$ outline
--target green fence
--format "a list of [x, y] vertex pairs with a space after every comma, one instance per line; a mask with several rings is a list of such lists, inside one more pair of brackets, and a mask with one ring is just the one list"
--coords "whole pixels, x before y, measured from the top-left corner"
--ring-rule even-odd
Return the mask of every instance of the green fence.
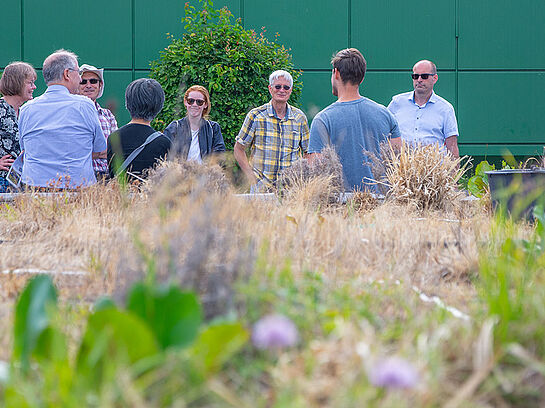
[[[530, 0], [498, 0], [494, 1], [444, 0], [433, 2], [398, 0], [377, 1], [361, 0], [340, 0], [333, 2], [318, 0], [277, 1], [253, 0], [217, 0], [215, 6], [227, 6], [235, 16], [242, 18], [245, 27], [261, 31], [263, 26], [271, 39], [279, 32], [279, 41], [291, 49], [296, 67], [303, 71], [302, 107], [311, 119], [317, 111], [334, 101], [330, 88], [330, 59], [336, 50], [351, 46], [360, 49], [368, 61], [368, 73], [361, 88], [362, 94], [387, 105], [392, 95], [411, 89], [410, 69], [417, 60], [425, 58], [433, 60], [439, 68], [439, 80], [435, 90], [455, 106], [459, 124], [461, 153], [476, 155], [501, 155], [506, 148], [516, 155], [541, 154], [545, 139], [541, 91], [545, 88], [545, 55], [537, 45], [545, 43], [545, 2]], [[13, 60], [25, 60], [39, 68], [47, 54], [61, 47], [70, 49], [80, 55], [80, 62], [106, 68], [106, 89], [100, 103], [113, 105], [121, 125], [129, 119], [123, 105], [124, 88], [132, 79], [148, 75], [149, 64], [168, 43], [167, 32], [181, 37], [184, 2], [171, 0], [96, 0], [92, 2], [74, 1], [2, 0], [3, 28], [0, 32], [0, 68]], [[37, 95], [44, 90], [43, 79], [39, 77]]]

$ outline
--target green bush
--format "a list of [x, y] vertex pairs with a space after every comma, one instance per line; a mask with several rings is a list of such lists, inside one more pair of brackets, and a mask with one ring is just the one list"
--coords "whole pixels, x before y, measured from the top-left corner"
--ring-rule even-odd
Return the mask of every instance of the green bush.
[[150, 77], [156, 79], [163, 87], [166, 98], [164, 108], [153, 124], [156, 129], [163, 129], [173, 120], [181, 118], [184, 114], [183, 97], [185, 90], [191, 85], [203, 85], [210, 91], [212, 106], [210, 118], [220, 124], [227, 147], [232, 147], [247, 112], [252, 108], [266, 103], [270, 98], [267, 87], [269, 74], [276, 69], [284, 69], [291, 73], [294, 79], [294, 87], [290, 102], [297, 102], [303, 85], [299, 80], [300, 72], [294, 70], [292, 61], [287, 49], [275, 42], [269, 41], [262, 33], [258, 35], [252, 30], [245, 30], [241, 24], [240, 19], [234, 20], [230, 11], [226, 8], [215, 10], [211, 0], [199, 0], [203, 10], [198, 10], [187, 2], [185, 8], [185, 16], [182, 20], [185, 25], [186, 32], [180, 40], [172, 37], [172, 42], [161, 54], [160, 58], [152, 63]]

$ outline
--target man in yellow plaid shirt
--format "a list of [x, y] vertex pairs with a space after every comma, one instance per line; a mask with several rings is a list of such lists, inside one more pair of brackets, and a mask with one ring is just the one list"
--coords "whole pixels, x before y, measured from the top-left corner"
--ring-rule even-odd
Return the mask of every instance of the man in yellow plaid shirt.
[[[251, 186], [251, 192], [262, 192], [271, 190], [275, 185], [278, 175], [302, 156], [307, 154], [309, 139], [309, 129], [307, 119], [303, 112], [287, 103], [292, 92], [293, 80], [291, 74], [283, 70], [277, 70], [270, 75], [268, 88], [272, 98], [267, 104], [253, 109], [247, 114], [234, 146], [234, 155], [239, 165], [246, 176]], [[252, 163], [250, 165], [245, 150], [249, 146], [251, 150]]]

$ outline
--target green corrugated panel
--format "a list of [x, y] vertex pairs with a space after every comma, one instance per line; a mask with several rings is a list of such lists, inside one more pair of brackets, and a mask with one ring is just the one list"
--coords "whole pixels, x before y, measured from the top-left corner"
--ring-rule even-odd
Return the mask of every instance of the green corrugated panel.
[[20, 0], [4, 0], [1, 7], [2, 19], [2, 28], [0, 31], [0, 45], [2, 43], [0, 55], [0, 67], [5, 67], [10, 62], [21, 59], [21, 15]]
[[[144, 0], [135, 0], [135, 21], [136, 25], [135, 36], [135, 61], [136, 69], [149, 69], [150, 65], [150, 61], [156, 60], [159, 56], [159, 52], [169, 45], [171, 41], [166, 34], [169, 33], [177, 38], [181, 38], [184, 31], [184, 26], [181, 21], [185, 14], [185, 2], [180, 0], [156, 0], [152, 1]], [[214, 2], [214, 6], [219, 8], [226, 6], [236, 18], [240, 16], [240, 0], [218, 0]], [[197, 1], [193, 0], [189, 4], [198, 5]]]
[[45, 3], [41, 0], [24, 0], [25, 60], [32, 63], [37, 67], [41, 67], [46, 56], [57, 49], [62, 48], [69, 49], [80, 56], [80, 63], [87, 63], [101, 67], [130, 69], [132, 59], [131, 20], [131, 0], [97, 0], [93, 2], [64, 2], [56, 1]]
[[479, 144], [473, 145], [459, 144], [460, 155], [466, 155], [492, 157], [497, 156], [501, 157], [512, 156], [533, 156], [537, 157], [543, 155], [543, 150], [544, 144], [530, 145], [504, 144]]
[[425, 59], [433, 60], [441, 69], [453, 69], [455, 65], [455, 1], [451, 0], [428, 3], [400, 0], [391, 0], [387, 1], [352, 1], [351, 25], [352, 39], [351, 45], [361, 50], [366, 58], [370, 69], [410, 69], [418, 60]]
[[300, 106], [306, 114], [309, 121], [310, 122], [317, 113], [324, 108], [336, 100], [331, 91], [331, 72], [303, 72], [302, 78], [303, 84], [303, 89], [300, 101]]
[[545, 89], [545, 74], [529, 72], [466, 72], [459, 74], [459, 109], [460, 131], [463, 136], [463, 141], [467, 143], [510, 143], [519, 144], [524, 143], [533, 144], [545, 142], [545, 123], [543, 119], [543, 89]]
[[526, 0], [514, 1], [510, 0], [480, 1], [459, 0], [460, 10], [459, 64], [461, 69], [473, 68], [482, 69], [543, 69], [545, 65], [545, 54], [541, 49], [545, 41], [545, 2], [538, 0]]
[[244, 0], [244, 17], [245, 27], [254, 29], [259, 33], [262, 27], [265, 27], [268, 38], [273, 39], [278, 31], [280, 43], [291, 49], [295, 65], [301, 69], [328, 69], [331, 58], [335, 51], [348, 47], [348, 0], [341, 0], [334, 2], [325, 2], [280, 0], [273, 2], [266, 0]]

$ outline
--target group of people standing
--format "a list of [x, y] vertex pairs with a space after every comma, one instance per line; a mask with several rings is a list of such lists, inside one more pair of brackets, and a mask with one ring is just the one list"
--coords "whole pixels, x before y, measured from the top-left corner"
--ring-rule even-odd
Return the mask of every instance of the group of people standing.
[[[163, 108], [165, 96], [161, 85], [153, 79], [143, 78], [130, 83], [125, 92], [125, 104], [132, 121], [118, 129], [114, 115], [97, 102], [104, 92], [104, 71], [86, 63], [79, 67], [77, 55], [60, 49], [46, 58], [42, 70], [47, 89], [43, 95], [33, 99], [34, 83], [37, 77], [33, 67], [23, 62], [15, 62], [6, 67], [0, 79], [0, 176], [0, 193], [8, 188], [6, 173], [18, 157], [22, 160], [22, 185], [44, 189], [73, 189], [94, 184], [98, 178], [114, 177], [123, 170], [139, 179], [162, 158], [174, 156], [202, 163], [204, 157], [226, 151], [219, 123], [207, 119], [211, 106], [210, 95], [205, 87], [199, 85], [189, 86], [184, 95], [185, 117], [169, 124], [163, 133], [155, 131], [149, 124]], [[413, 68], [414, 91], [395, 96], [387, 108], [359, 94], [359, 86], [363, 81], [366, 69], [366, 60], [356, 48], [341, 50], [332, 60], [332, 92], [339, 100], [317, 114], [310, 129], [305, 114], [288, 103], [293, 87], [293, 78], [287, 71], [277, 70], [269, 76], [270, 101], [247, 114], [234, 146], [234, 156], [247, 178], [253, 193], [272, 190], [281, 172], [302, 157], [311, 160], [327, 145], [332, 145], [339, 155], [343, 168], [346, 190], [372, 188], [373, 175], [369, 163], [368, 152], [378, 153], [380, 144], [388, 140], [395, 146], [400, 146], [403, 140], [412, 144], [440, 143], [454, 156], [458, 156], [457, 141], [458, 130], [452, 106], [432, 91], [438, 77], [435, 65], [429, 61], [420, 61]]]

